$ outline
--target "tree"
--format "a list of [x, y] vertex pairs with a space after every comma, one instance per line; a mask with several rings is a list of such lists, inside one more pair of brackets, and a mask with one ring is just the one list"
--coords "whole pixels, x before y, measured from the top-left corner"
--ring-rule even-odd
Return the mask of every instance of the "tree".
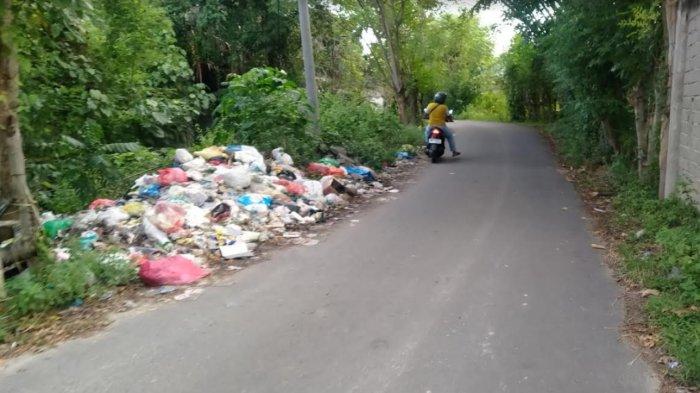
[[18, 114], [19, 76], [19, 68], [16, 50], [13, 40], [13, 13], [11, 0], [1, 0], [0, 5], [0, 70], [0, 201], [5, 200], [10, 201], [9, 214], [3, 215], [16, 218], [20, 232], [15, 235], [15, 240], [8, 250], [0, 250], [0, 298], [5, 296], [3, 281], [4, 269], [4, 263], [25, 257], [34, 250], [34, 231], [38, 224], [38, 212], [28, 187], [26, 179], [25, 162]]

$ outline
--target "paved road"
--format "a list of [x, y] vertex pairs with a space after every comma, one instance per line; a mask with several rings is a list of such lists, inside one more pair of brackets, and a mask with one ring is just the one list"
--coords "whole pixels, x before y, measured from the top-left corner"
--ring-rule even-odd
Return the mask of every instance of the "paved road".
[[654, 391], [654, 383], [645, 364], [619, 340], [620, 309], [615, 284], [609, 277], [597, 252], [592, 250], [581, 207], [573, 188], [557, 172], [549, 151], [532, 129], [511, 125], [463, 122], [455, 126], [464, 156], [429, 167], [395, 199], [359, 215], [360, 223], [345, 222], [316, 247], [299, 247], [276, 254], [271, 261], [240, 272], [230, 284], [209, 288], [196, 300], [165, 305], [157, 310], [125, 318], [96, 337], [70, 342], [46, 353], [13, 361], [0, 374], [0, 392], [156, 392], [160, 393], [303, 392], [489, 393], [498, 392], [537, 393], [634, 393]]

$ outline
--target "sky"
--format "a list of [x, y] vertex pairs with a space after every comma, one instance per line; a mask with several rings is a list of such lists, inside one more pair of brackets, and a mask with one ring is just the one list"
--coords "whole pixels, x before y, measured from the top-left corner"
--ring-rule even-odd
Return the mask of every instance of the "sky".
[[[492, 36], [494, 43], [494, 55], [498, 56], [509, 49], [512, 39], [515, 34], [515, 28], [513, 23], [506, 20], [503, 14], [502, 6], [498, 5], [482, 11], [477, 14], [482, 26], [492, 28]], [[443, 8], [444, 11], [450, 13], [458, 13], [460, 9], [465, 6], [473, 6], [474, 0], [464, 0], [457, 4], [451, 3], [452, 5]], [[371, 31], [365, 30], [362, 35], [361, 42], [366, 53], [370, 52], [368, 46], [372, 43], [376, 42], [376, 38]]]
[[515, 34], [515, 27], [513, 23], [506, 20], [504, 16], [502, 7], [499, 5], [480, 12], [478, 14], [481, 26], [493, 27], [494, 53], [497, 56], [507, 51]]

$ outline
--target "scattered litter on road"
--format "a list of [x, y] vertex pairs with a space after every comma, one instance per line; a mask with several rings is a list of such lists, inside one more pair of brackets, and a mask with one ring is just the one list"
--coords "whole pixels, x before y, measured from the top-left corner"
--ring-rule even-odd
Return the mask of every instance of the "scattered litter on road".
[[595, 249], [604, 250], [606, 249], [606, 247], [602, 245], [593, 243], [592, 245], [591, 243], [591, 247]]

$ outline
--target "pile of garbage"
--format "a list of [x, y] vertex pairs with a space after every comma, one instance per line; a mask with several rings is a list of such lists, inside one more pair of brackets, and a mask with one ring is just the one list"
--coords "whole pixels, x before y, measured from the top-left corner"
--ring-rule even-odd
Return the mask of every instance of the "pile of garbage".
[[[329, 209], [347, 204], [354, 196], [386, 192], [388, 188], [378, 181], [374, 171], [364, 166], [344, 165], [331, 157], [308, 165], [305, 172], [295, 167], [292, 158], [280, 148], [274, 149], [268, 161], [254, 146], [232, 145], [226, 147], [212, 146], [192, 154], [185, 149], [176, 149], [173, 166], [136, 179], [132, 190], [120, 200], [98, 199], [92, 202], [87, 210], [70, 217], [57, 217], [49, 213], [44, 215], [43, 226], [47, 235], [54, 239], [71, 234], [80, 235], [80, 245], [83, 249], [116, 247], [127, 250], [138, 263], [140, 278], [148, 285], [174, 285], [191, 283], [207, 275], [210, 264], [251, 257], [260, 243], [275, 237], [284, 237], [292, 231], [324, 220]], [[57, 253], [65, 253], [67, 249], [57, 248]]]

